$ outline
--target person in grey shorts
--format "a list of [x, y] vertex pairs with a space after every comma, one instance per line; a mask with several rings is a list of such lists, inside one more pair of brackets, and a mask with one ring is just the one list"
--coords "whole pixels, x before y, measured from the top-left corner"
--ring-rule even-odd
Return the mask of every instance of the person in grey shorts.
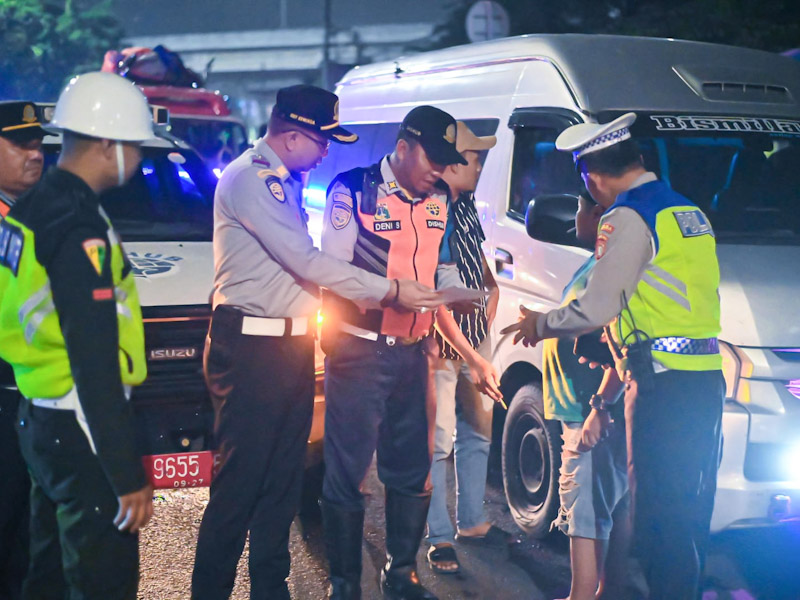
[[[622, 387], [614, 369], [590, 369], [586, 359], [575, 356], [575, 337], [545, 339], [543, 344], [544, 376], [544, 417], [562, 421], [563, 438], [559, 484], [561, 507], [553, 525], [569, 537], [572, 572], [571, 590], [568, 600], [586, 600], [620, 598], [623, 586], [630, 525], [628, 517], [629, 502], [624, 423], [621, 402], [607, 411], [590, 411], [597, 400], [618, 395]], [[577, 238], [588, 247], [594, 247], [599, 222], [604, 210], [586, 192], [580, 196], [576, 222]], [[563, 305], [570, 303], [585, 286], [589, 273], [597, 260], [593, 254], [576, 273], [564, 292]], [[586, 335], [599, 342], [599, 332]]]

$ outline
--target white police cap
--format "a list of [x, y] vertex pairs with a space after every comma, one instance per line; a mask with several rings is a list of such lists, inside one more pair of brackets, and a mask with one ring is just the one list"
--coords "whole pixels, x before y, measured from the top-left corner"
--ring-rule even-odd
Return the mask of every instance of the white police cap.
[[572, 151], [574, 160], [578, 159], [587, 154], [598, 151], [630, 138], [631, 134], [629, 129], [636, 119], [636, 113], [629, 112], [606, 124], [583, 123], [571, 126], [563, 131], [556, 140], [556, 149], [563, 151]]

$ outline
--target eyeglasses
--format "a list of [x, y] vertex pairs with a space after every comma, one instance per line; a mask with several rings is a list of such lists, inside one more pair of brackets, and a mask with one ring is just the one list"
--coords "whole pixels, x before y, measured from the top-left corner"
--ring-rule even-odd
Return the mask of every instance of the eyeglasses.
[[315, 143], [319, 147], [321, 152], [324, 152], [328, 150], [330, 146], [330, 140], [319, 140], [312, 136], [307, 134], [300, 130], [289, 130], [298, 133], [309, 139]]

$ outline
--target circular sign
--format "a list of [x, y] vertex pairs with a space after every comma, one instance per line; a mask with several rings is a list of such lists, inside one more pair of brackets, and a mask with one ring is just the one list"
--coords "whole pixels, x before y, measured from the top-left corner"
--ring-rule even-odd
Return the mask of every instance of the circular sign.
[[497, 2], [492, 0], [481, 0], [474, 3], [467, 13], [466, 22], [466, 30], [468, 38], [471, 42], [477, 42], [500, 38], [508, 36], [510, 31], [509, 15], [505, 8]]

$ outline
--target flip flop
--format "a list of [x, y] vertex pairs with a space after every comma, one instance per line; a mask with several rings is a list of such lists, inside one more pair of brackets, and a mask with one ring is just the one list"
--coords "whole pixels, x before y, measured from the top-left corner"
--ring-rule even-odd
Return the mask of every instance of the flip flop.
[[512, 536], [508, 533], [501, 529], [492, 525], [484, 536], [467, 536], [460, 534], [456, 534], [455, 538], [458, 542], [481, 546], [489, 548], [493, 548], [500, 549], [508, 547], [512, 542]]
[[[430, 566], [433, 571], [440, 574], [454, 574], [459, 572], [460, 566], [454, 546], [431, 546], [427, 554], [427, 559]], [[441, 567], [442, 563], [454, 563], [458, 566], [454, 569], [445, 569]]]

